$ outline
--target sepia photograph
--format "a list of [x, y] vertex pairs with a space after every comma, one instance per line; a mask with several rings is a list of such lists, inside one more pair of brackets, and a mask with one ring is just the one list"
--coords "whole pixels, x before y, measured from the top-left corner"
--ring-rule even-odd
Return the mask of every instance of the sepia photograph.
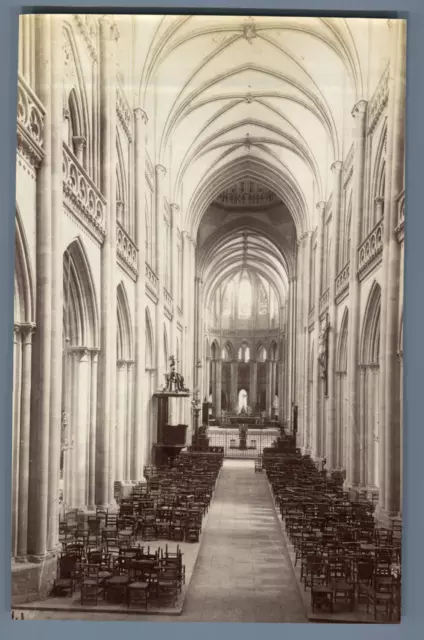
[[401, 620], [402, 548], [403, 364], [406, 42], [407, 23], [403, 19], [281, 16], [28, 13], [19, 17], [17, 109], [13, 377], [11, 582], [13, 620], [398, 624]]

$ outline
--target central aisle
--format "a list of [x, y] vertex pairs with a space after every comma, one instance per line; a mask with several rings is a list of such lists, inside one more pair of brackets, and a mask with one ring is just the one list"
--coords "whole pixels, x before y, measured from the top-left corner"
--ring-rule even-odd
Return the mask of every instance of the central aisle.
[[253, 460], [225, 460], [205, 527], [200, 551], [180, 621], [219, 622], [307, 622], [304, 607], [274, 508], [265, 473], [255, 473]]
[[23, 613], [27, 619], [94, 620], [117, 620], [171, 622], [307, 622], [305, 610], [272, 501], [265, 473], [255, 473], [253, 460], [225, 460], [204, 528], [199, 555], [188, 590], [182, 614], [177, 616], [62, 612]]

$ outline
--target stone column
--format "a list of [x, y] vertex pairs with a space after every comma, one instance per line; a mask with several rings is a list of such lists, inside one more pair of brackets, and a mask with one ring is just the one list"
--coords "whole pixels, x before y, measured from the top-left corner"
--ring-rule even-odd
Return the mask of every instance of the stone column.
[[233, 360], [230, 364], [230, 410], [236, 413], [238, 404], [237, 399], [237, 393], [238, 371], [238, 362]]
[[314, 368], [316, 372], [314, 376], [314, 394], [313, 405], [312, 428], [312, 454], [314, 458], [321, 456], [321, 450], [320, 446], [321, 440], [321, 430], [323, 426], [320, 419], [321, 415], [321, 373], [318, 360], [318, 353], [321, 330], [320, 315], [319, 311], [320, 305], [323, 257], [323, 233], [325, 222], [325, 215], [326, 211], [325, 202], [322, 201], [317, 204], [318, 216], [317, 243], [315, 273], [315, 289], [314, 312], [315, 353], [314, 362]]
[[204, 389], [204, 397], [205, 395], [207, 401], [209, 402], [210, 392], [210, 375], [211, 363], [211, 359], [210, 357], [206, 357], [205, 374], [204, 378], [205, 382]]
[[295, 370], [296, 344], [296, 290], [297, 279], [296, 276], [291, 276], [289, 280], [288, 313], [287, 332], [288, 341], [287, 365], [287, 396], [286, 417], [290, 433], [292, 428], [292, 403], [294, 400], [296, 374]]
[[176, 203], [172, 203], [170, 207], [171, 211], [170, 231], [171, 235], [171, 254], [170, 258], [171, 268], [171, 289], [170, 293], [173, 299], [174, 308], [173, 313], [173, 318], [171, 322], [171, 354], [176, 357], [177, 318], [178, 294], [178, 272], [177, 257], [178, 253], [177, 248], [177, 231], [180, 207]]
[[271, 414], [272, 402], [271, 403], [272, 396], [272, 361], [268, 358], [266, 362], [266, 414], [267, 418], [271, 418]]
[[305, 245], [302, 235], [297, 242], [297, 262], [296, 271], [299, 284], [296, 303], [297, 313], [297, 340], [296, 355], [297, 359], [296, 368], [295, 393], [295, 401], [298, 406], [298, 439], [302, 440], [302, 429], [300, 424], [302, 399], [303, 399], [303, 389], [302, 385], [304, 360], [303, 356], [304, 348], [304, 334], [302, 329], [303, 325], [303, 303], [305, 272], [308, 266], [305, 260]]
[[328, 258], [330, 262], [329, 279], [329, 327], [328, 348], [329, 358], [327, 376], [328, 374], [328, 401], [327, 424], [326, 451], [326, 468], [330, 470], [337, 467], [336, 456], [337, 403], [338, 401], [336, 379], [337, 335], [336, 325], [337, 319], [335, 293], [335, 284], [337, 276], [337, 264], [340, 233], [341, 203], [342, 184], [341, 180], [342, 174], [342, 162], [336, 161], [331, 168], [334, 176], [333, 181], [332, 215], [331, 226], [332, 236], [330, 254]]
[[368, 369], [368, 374], [371, 378], [368, 382], [368, 400], [367, 415], [368, 429], [365, 435], [366, 439], [366, 479], [367, 489], [370, 491], [376, 491], [374, 470], [375, 466], [374, 454], [375, 456], [375, 430], [376, 426], [375, 422], [376, 416], [375, 390], [378, 389], [378, 365], [371, 365]]
[[19, 470], [20, 444], [22, 440], [20, 431], [21, 429], [21, 404], [22, 382], [22, 372], [21, 368], [22, 364], [22, 338], [20, 325], [15, 325], [14, 329], [13, 388], [13, 398], [14, 402], [13, 411], [13, 421], [12, 432], [13, 436], [12, 445], [12, 471], [13, 475], [12, 480], [12, 557], [16, 556], [17, 548], [17, 537], [19, 530], [19, 522], [18, 517], [19, 505], [18, 501], [19, 481]]
[[201, 394], [201, 386], [200, 373], [199, 369], [196, 365], [202, 361], [202, 357], [203, 351], [202, 346], [203, 324], [202, 301], [202, 281], [200, 277], [196, 275], [195, 279], [194, 290], [194, 305], [193, 309], [194, 313], [194, 356], [193, 360], [195, 365], [194, 369], [195, 379], [194, 378], [193, 388], [198, 388]]
[[362, 488], [364, 488], [366, 484], [366, 424], [369, 426], [368, 417], [366, 414], [367, 405], [369, 404], [369, 391], [367, 388], [367, 383], [368, 373], [366, 369], [363, 365], [359, 365], [359, 378], [358, 382], [359, 386], [359, 448], [359, 483]]
[[215, 361], [216, 367], [216, 416], [219, 421], [221, 417], [221, 404], [222, 382], [222, 359], [218, 359]]
[[145, 197], [146, 181], [145, 174], [146, 156], [145, 158], [147, 114], [141, 109], [134, 109], [135, 132], [134, 151], [135, 175], [134, 185], [135, 195], [135, 212], [136, 234], [138, 250], [138, 275], [136, 285], [136, 304], [135, 351], [135, 375], [134, 420], [128, 425], [131, 433], [131, 442], [130, 465], [128, 471], [131, 479], [137, 480], [141, 479], [142, 470], [146, 460], [147, 448], [144, 441], [150, 441], [149, 425], [145, 423], [145, 417], [144, 408], [147, 404], [145, 396], [148, 388], [145, 384], [145, 351], [146, 331], [145, 320], [146, 316], [145, 277], [146, 250]]
[[52, 266], [52, 336], [51, 363], [50, 414], [49, 458], [48, 539], [48, 550], [55, 551], [59, 550], [58, 527], [61, 431], [62, 409], [63, 339], [63, 269], [62, 216], [57, 214], [63, 210], [63, 181], [62, 170], [63, 154], [62, 131], [63, 97], [61, 86], [63, 70], [63, 42], [62, 19], [60, 15], [55, 15], [52, 19], [52, 92], [51, 105], [52, 113], [51, 128], [52, 136], [51, 140], [52, 166], [52, 252], [51, 256]]
[[21, 326], [22, 336], [21, 380], [20, 429], [19, 462], [18, 508], [17, 515], [18, 530], [17, 533], [17, 556], [21, 558], [25, 557], [27, 553], [28, 509], [29, 475], [30, 446], [31, 388], [32, 348], [32, 337], [35, 327], [31, 324]]
[[257, 402], [257, 361], [253, 360], [250, 363], [250, 384], [249, 403], [255, 413], [258, 411]]
[[113, 487], [114, 475], [112, 451], [112, 437], [116, 424], [116, 325], [117, 319], [116, 278], [116, 85], [116, 42], [118, 38], [116, 26], [110, 16], [103, 16], [100, 20], [100, 101], [101, 157], [100, 179], [102, 192], [106, 200], [105, 216], [106, 220], [106, 236], [102, 247], [101, 264], [101, 348], [99, 361], [100, 379], [98, 398], [98, 415], [96, 439], [96, 504], [100, 506], [108, 506], [113, 503]]
[[36, 15], [37, 65], [36, 73], [37, 83], [37, 94], [46, 109], [43, 144], [45, 155], [37, 176], [37, 242], [36, 246], [37, 258], [37, 291], [36, 322], [38, 330], [34, 338], [32, 378], [30, 452], [28, 519], [28, 552], [34, 560], [42, 560], [46, 555], [47, 547], [48, 509], [50, 414], [52, 328], [52, 162], [52, 50], [51, 46], [52, 34], [51, 23], [54, 16], [46, 15]]
[[126, 416], [128, 403], [127, 392], [127, 362], [120, 359], [117, 363], [117, 423], [115, 433], [115, 481], [120, 481], [124, 480], [124, 452], [126, 433]]
[[359, 456], [358, 369], [358, 357], [360, 310], [359, 283], [357, 278], [358, 262], [358, 248], [361, 237], [361, 224], [363, 215], [365, 150], [366, 140], [366, 119], [367, 103], [362, 100], [355, 105], [352, 114], [355, 119], [354, 142], [354, 164], [351, 233], [350, 267], [349, 274], [349, 319], [347, 380], [349, 401], [348, 406], [348, 430], [347, 457], [348, 461], [346, 482], [347, 486], [356, 487], [359, 482]]
[[392, 24], [392, 58], [390, 64], [388, 116], [388, 132], [386, 161], [385, 216], [383, 241], [382, 290], [386, 292], [382, 297], [382, 331], [380, 352], [383, 356], [381, 360], [381, 412], [380, 419], [382, 426], [384, 464], [381, 468], [380, 492], [385, 496], [380, 505], [388, 517], [397, 517], [401, 510], [401, 473], [401, 427], [399, 390], [400, 380], [400, 366], [397, 358], [399, 323], [399, 306], [401, 262], [401, 250], [395, 232], [398, 217], [397, 200], [404, 186], [405, 140], [405, 129], [406, 21], [398, 20]]
[[156, 386], [158, 389], [164, 380], [163, 376], [165, 372], [163, 363], [164, 359], [163, 355], [164, 345], [164, 301], [165, 269], [163, 245], [165, 236], [164, 221], [164, 182], [166, 174], [166, 168], [158, 164], [155, 168], [155, 195], [156, 231], [155, 245], [156, 253], [156, 272], [159, 280], [158, 299], [156, 307], [156, 337], [155, 341], [156, 351], [156, 371], [157, 375]]
[[[125, 480], [133, 480], [131, 471], [132, 447], [132, 438], [133, 416], [134, 396], [133, 375], [134, 361], [127, 361], [127, 381], [126, 385], [127, 389], [127, 409], [126, 416], [125, 439], [125, 451], [124, 470]], [[146, 432], [147, 429], [147, 425], [143, 419], [143, 427]], [[142, 472], [142, 466], [139, 471]]]
[[[170, 257], [170, 294], [173, 300], [173, 308], [172, 319], [170, 324], [171, 328], [170, 335], [170, 355], [174, 355], [177, 359], [177, 351], [176, 347], [177, 343], [178, 289], [177, 240], [177, 230], [179, 214], [179, 207], [175, 202], [170, 205], [171, 218], [170, 221], [170, 242], [171, 246]], [[181, 400], [169, 398], [170, 414], [170, 423], [176, 425], [180, 422], [179, 415]], [[177, 362], [177, 371], [180, 372], [180, 363]]]
[[89, 404], [90, 379], [89, 372], [89, 353], [87, 349], [83, 348], [76, 348], [73, 350], [77, 372], [77, 394], [76, 394], [74, 443], [73, 456], [74, 460], [73, 471], [74, 498], [73, 507], [83, 510], [86, 506], [86, 488], [85, 484], [86, 476], [86, 458], [89, 418], [88, 412]]
[[88, 510], [95, 510], [95, 477], [96, 455], [96, 440], [97, 418], [97, 395], [98, 381], [97, 370], [99, 349], [91, 349], [91, 371], [90, 394], [90, 414], [88, 458], [87, 497]]

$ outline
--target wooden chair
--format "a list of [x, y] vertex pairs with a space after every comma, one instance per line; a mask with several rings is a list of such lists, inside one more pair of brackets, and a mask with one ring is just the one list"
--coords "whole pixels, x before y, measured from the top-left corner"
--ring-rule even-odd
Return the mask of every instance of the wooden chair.
[[87, 564], [82, 566], [82, 578], [80, 587], [81, 591], [81, 605], [85, 606], [89, 605], [93, 606], [97, 606], [98, 602], [100, 588], [99, 579], [99, 566]]
[[79, 555], [64, 554], [59, 556], [57, 564], [57, 577], [54, 582], [53, 586], [52, 595], [59, 595], [66, 591], [71, 596], [73, 595], [78, 578], [78, 573], [77, 569], [79, 562]]

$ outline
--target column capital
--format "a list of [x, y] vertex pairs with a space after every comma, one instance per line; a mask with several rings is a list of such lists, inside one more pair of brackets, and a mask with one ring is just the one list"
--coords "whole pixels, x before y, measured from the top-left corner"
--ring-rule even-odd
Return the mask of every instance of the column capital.
[[166, 168], [163, 165], [159, 164], [155, 166], [155, 171], [157, 176], [166, 176], [167, 170], [166, 172]]
[[117, 362], [117, 366], [118, 370], [123, 370], [127, 365], [127, 361], [123, 359], [118, 359]]
[[374, 202], [376, 205], [380, 205], [384, 204], [385, 198], [381, 196], [378, 196], [374, 198]]
[[15, 343], [20, 339], [23, 346], [32, 344], [32, 334], [34, 333], [36, 324], [32, 323], [14, 323], [14, 329]]
[[171, 203], [170, 207], [171, 211], [176, 212], [180, 211], [180, 206], [176, 203]]
[[333, 173], [341, 173], [343, 166], [343, 162], [339, 160], [337, 160], [332, 164], [330, 168]]
[[73, 347], [69, 347], [69, 352], [76, 355], [78, 357], [79, 357], [80, 361], [83, 361], [89, 354], [89, 349], [85, 347], [80, 346], [77, 346]]
[[323, 201], [319, 201], [316, 205], [316, 209], [320, 211], [323, 211], [325, 209], [326, 203], [326, 202], [322, 200]]
[[136, 107], [134, 110], [134, 117], [136, 121], [136, 122], [140, 122], [144, 124], [148, 124], [148, 117], [145, 111], [145, 110], [140, 107]]
[[354, 106], [351, 112], [351, 115], [355, 118], [358, 116], [364, 118], [366, 114], [368, 102], [364, 100], [359, 100]]

